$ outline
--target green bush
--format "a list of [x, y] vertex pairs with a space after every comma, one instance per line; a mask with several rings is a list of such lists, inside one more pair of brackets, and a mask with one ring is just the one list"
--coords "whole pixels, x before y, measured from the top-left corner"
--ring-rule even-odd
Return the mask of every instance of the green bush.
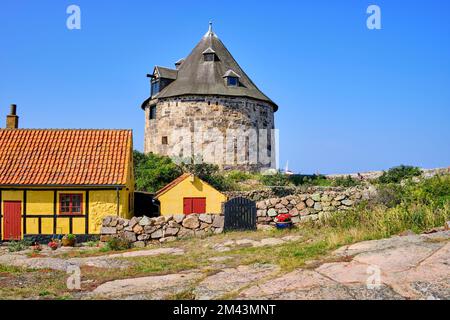
[[383, 172], [382, 176], [378, 177], [378, 182], [383, 184], [394, 183], [399, 183], [404, 180], [410, 178], [422, 175], [422, 171], [417, 167], [401, 165], [401, 166], [396, 167], [392, 168], [387, 171]]
[[289, 180], [289, 176], [279, 173], [272, 175], [262, 175], [260, 176], [260, 180], [264, 185], [269, 186], [288, 186], [291, 184]]
[[130, 249], [132, 246], [131, 242], [125, 239], [119, 238], [110, 238], [106, 243], [106, 248], [113, 251], [121, 251]]
[[151, 154], [146, 155], [137, 151], [134, 151], [134, 166], [135, 172], [136, 190], [150, 192], [155, 192], [163, 187], [178, 177], [182, 174], [182, 169], [168, 157]]
[[252, 174], [245, 172], [237, 170], [232, 170], [226, 174], [226, 178], [232, 183], [237, 183], [247, 181], [254, 178], [254, 177]]
[[193, 161], [186, 161], [181, 164], [182, 171], [193, 174], [211, 185], [215, 188], [221, 191], [226, 191], [233, 190], [233, 186], [231, 182], [227, 180], [225, 176], [217, 165], [206, 163], [196, 163]]
[[322, 178], [322, 176], [316, 175], [302, 175], [299, 174], [295, 175], [291, 175], [289, 178], [290, 182], [292, 182], [295, 186], [310, 185], [315, 181]]
[[332, 185], [338, 187], [347, 187], [345, 188], [357, 186], [361, 184], [361, 182], [353, 178], [350, 175], [346, 177], [340, 177], [333, 179], [332, 180]]
[[377, 195], [372, 202], [376, 204], [386, 206], [384, 207], [392, 208], [400, 204], [405, 197], [404, 192], [404, 188], [398, 184], [394, 184], [390, 183], [392, 184], [388, 184], [380, 185], [377, 189]]
[[406, 230], [411, 230], [419, 233], [435, 227], [442, 226], [450, 219], [450, 176], [437, 176], [417, 183], [411, 182], [404, 185], [394, 184], [383, 185], [378, 188], [378, 197], [375, 202], [375, 205], [369, 205], [365, 203], [347, 212], [338, 213], [333, 216], [325, 223], [333, 227], [345, 229], [357, 228], [365, 230], [377, 237], [387, 237]]
[[418, 183], [411, 183], [406, 184], [404, 188], [405, 192], [404, 199], [410, 203], [421, 203], [427, 205], [433, 205], [439, 207], [441, 207], [450, 202], [450, 175], [444, 176], [436, 176], [422, 181]]
[[31, 242], [30, 242], [26, 240], [21, 240], [19, 241], [13, 241], [9, 242], [8, 247], [8, 251], [11, 252], [16, 252], [23, 251], [27, 249], [31, 246]]

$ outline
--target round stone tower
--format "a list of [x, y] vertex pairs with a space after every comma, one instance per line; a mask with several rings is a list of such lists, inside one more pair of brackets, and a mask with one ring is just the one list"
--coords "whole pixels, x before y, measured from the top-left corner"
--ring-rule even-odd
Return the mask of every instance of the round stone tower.
[[151, 79], [151, 95], [142, 105], [145, 115], [145, 137], [144, 152], [164, 155], [181, 160], [193, 159], [219, 165], [222, 169], [237, 169], [251, 171], [275, 168], [276, 164], [274, 114], [278, 108], [276, 104], [259, 90], [241, 68], [214, 32], [211, 27], [186, 59], [182, 59], [175, 63], [176, 69], [172, 69], [156, 66], [152, 74], [147, 76]]

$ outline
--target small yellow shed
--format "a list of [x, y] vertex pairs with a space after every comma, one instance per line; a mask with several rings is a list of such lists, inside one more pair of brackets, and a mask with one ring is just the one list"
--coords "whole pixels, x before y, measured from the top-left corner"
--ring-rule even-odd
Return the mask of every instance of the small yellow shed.
[[227, 200], [226, 196], [204, 181], [197, 177], [191, 174], [186, 173], [173, 181], [157, 192], [155, 199], [159, 200], [160, 204], [160, 211], [161, 215], [180, 214], [200, 214], [204, 213], [215, 214], [220, 214], [222, 210], [222, 204]]

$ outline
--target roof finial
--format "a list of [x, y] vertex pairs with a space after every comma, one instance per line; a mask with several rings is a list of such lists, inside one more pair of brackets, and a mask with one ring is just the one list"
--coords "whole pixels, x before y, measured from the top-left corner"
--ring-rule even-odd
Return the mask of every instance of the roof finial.
[[212, 30], [212, 24], [213, 24], [211, 20], [209, 22], [209, 28], [208, 32], [210, 33], [214, 32]]

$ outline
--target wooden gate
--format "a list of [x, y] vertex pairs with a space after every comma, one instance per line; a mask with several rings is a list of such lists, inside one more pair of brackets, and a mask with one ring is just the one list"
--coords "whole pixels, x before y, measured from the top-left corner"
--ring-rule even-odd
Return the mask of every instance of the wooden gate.
[[256, 230], [257, 217], [256, 206], [255, 202], [245, 198], [239, 197], [230, 200], [224, 204], [224, 209], [223, 209], [225, 218], [224, 229], [225, 231], [238, 230]]
[[21, 201], [4, 201], [4, 223], [3, 234], [4, 240], [21, 240]]

